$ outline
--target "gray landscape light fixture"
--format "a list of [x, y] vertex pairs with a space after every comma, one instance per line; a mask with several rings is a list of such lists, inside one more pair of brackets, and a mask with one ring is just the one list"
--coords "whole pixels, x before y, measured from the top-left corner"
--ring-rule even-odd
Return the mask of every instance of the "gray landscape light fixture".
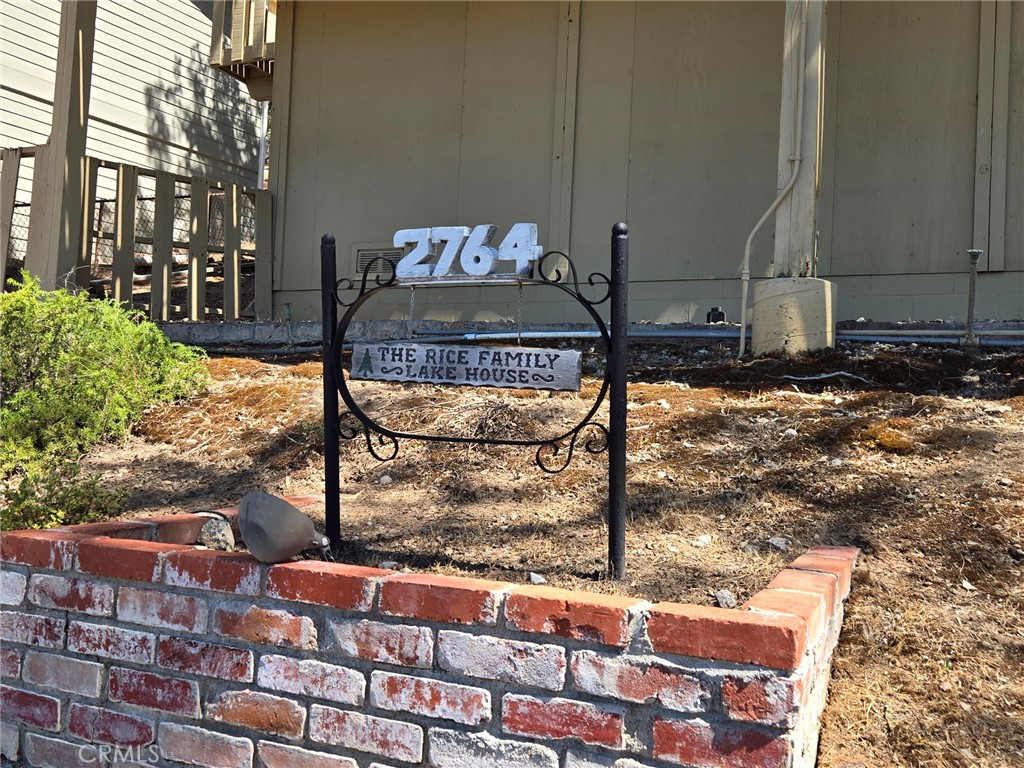
[[239, 503], [239, 526], [243, 540], [251, 554], [262, 562], [271, 563], [284, 562], [307, 550], [317, 550], [329, 557], [329, 539], [317, 532], [311, 519], [285, 500], [259, 490], [248, 492]]

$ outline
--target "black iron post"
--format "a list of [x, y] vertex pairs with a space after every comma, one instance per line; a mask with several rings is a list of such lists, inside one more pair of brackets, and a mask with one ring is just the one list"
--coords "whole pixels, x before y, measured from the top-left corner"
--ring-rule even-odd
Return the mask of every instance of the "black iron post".
[[625, 576], [626, 487], [626, 442], [628, 330], [628, 225], [620, 221], [612, 228], [611, 249], [611, 321], [609, 358], [607, 362], [610, 368], [609, 435], [609, 572], [616, 581]]
[[335, 290], [337, 281], [336, 244], [334, 235], [324, 234], [321, 240], [322, 343], [323, 365], [325, 494], [325, 509], [326, 533], [334, 549], [340, 545], [340, 459], [338, 423], [339, 414], [338, 391], [334, 368], [334, 346], [337, 327], [337, 308], [335, 300]]

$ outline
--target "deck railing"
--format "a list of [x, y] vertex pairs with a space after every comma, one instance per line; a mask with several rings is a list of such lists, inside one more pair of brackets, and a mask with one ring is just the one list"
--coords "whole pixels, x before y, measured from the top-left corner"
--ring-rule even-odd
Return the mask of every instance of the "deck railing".
[[255, 97], [269, 98], [269, 86], [272, 78], [275, 53], [277, 1], [273, 0], [214, 0], [210, 64], [214, 67], [220, 69], [245, 82]]
[[[262, 320], [272, 319], [272, 205], [269, 191], [197, 176], [187, 176], [86, 157], [86, 179], [83, 217], [89, 227], [79, 259], [79, 285], [88, 284], [95, 294], [108, 295], [124, 305], [147, 311], [153, 320], [236, 320], [246, 317]], [[0, 178], [0, 249], [4, 262], [26, 260], [24, 239], [12, 238], [12, 217], [16, 208], [32, 217], [28, 206], [16, 200], [21, 157], [32, 155], [33, 147], [22, 150], [3, 150]]]

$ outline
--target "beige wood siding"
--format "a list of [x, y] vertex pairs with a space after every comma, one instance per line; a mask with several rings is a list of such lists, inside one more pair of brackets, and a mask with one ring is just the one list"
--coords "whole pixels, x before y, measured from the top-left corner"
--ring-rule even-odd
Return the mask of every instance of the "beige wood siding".
[[[1024, 2], [1017, 1], [1013, 5], [1011, 27], [1008, 146], [1007, 161], [1007, 176], [1005, 268], [1009, 270], [1024, 271]], [[1024, 317], [1024, 279], [1021, 279], [1016, 308], [1006, 307], [1007, 316]]]
[[825, 136], [825, 153], [834, 153], [834, 165], [824, 183], [832, 185], [830, 208], [818, 212], [822, 227], [820, 275], [908, 274], [963, 271], [968, 247], [972, 248], [980, 6], [976, 3], [844, 3], [831, 8], [836, 22], [830, 28], [831, 63], [838, 69], [833, 83], [837, 100], [834, 121]]
[[[593, 266], [605, 267], [611, 223], [627, 218], [631, 228], [631, 281], [642, 282], [726, 277], [738, 272], [747, 234], [776, 194], [775, 149], [778, 139], [784, 5], [777, 3], [642, 3], [638, 4], [594, 3], [582, 8], [572, 234], [572, 252], [600, 254]], [[770, 236], [760, 239], [754, 258], [759, 271], [764, 273], [771, 258]]]
[[305, 290], [317, 284], [319, 273], [319, 235], [329, 230], [338, 236], [341, 273], [349, 272], [352, 248], [356, 243], [389, 242], [397, 228], [492, 223], [503, 230], [516, 221], [547, 221], [550, 198], [557, 4], [371, 3], [295, 4], [295, 45], [292, 63], [287, 177], [279, 181], [288, 197], [283, 242], [289, 261], [278, 282], [283, 290]]
[[100, 0], [98, 6], [91, 100], [88, 151], [92, 156], [164, 170], [207, 175], [238, 183], [252, 184], [256, 179], [258, 105], [249, 98], [243, 86], [226, 75], [211, 68], [208, 63], [211, 22], [196, 3], [180, 0], [155, 3], [126, 0]]
[[[776, 195], [784, 10], [783, 3], [597, 3], [294, 4], [294, 29], [283, 31], [293, 52], [287, 86], [291, 107], [283, 177], [277, 180], [279, 243], [276, 307], [290, 302], [292, 317], [318, 316], [319, 236], [327, 230], [337, 235], [340, 273], [350, 274], [354, 246], [389, 242], [395, 229], [419, 226], [536, 221], [545, 247], [565, 238], [582, 274], [607, 269], [610, 225], [623, 218], [631, 224], [631, 315], [635, 320], [698, 321], [712, 305], [724, 306], [732, 318], [739, 316], [739, 269], [746, 236]], [[851, 3], [829, 0], [817, 272], [840, 282], [839, 316], [896, 319], [964, 316], [968, 249], [974, 232], [981, 6], [972, 2]], [[1011, 8], [1004, 271], [981, 276], [978, 317], [1024, 316], [1024, 2]], [[472, 289], [433, 300], [417, 295], [417, 315], [458, 319], [514, 318], [518, 303]], [[770, 275], [773, 227], [770, 220], [755, 242], [751, 269], [755, 277]], [[528, 292], [531, 321], [571, 320], [564, 307]], [[376, 308], [376, 316], [405, 317], [409, 295], [400, 291]], [[566, 34], [566, 9], [578, 32]], [[562, 117], [570, 138], [559, 139]]]
[[[100, 0], [98, 5], [87, 153], [102, 159], [179, 172], [204, 174], [250, 184], [254, 181], [258, 139], [258, 107], [235, 80], [210, 68], [207, 62], [211, 22], [196, 3], [185, 0], [140, 3], [133, 0]], [[9, 0], [0, 4], [0, 146], [24, 146], [45, 143], [49, 133], [61, 5], [55, 0]], [[26, 197], [28, 176], [20, 184]]]

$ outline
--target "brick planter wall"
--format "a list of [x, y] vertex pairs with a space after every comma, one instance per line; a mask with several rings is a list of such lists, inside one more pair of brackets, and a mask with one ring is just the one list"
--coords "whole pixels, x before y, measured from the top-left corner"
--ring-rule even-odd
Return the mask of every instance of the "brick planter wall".
[[739, 768], [813, 765], [829, 669], [857, 551], [818, 546], [796, 560], [740, 611], [658, 602], [548, 588], [312, 562], [263, 566], [248, 555], [191, 549], [204, 518], [185, 515], [137, 522], [89, 525], [57, 531], [7, 532], [1, 536], [2, 754], [18, 764], [59, 768], [114, 762], [220, 768], [385, 768], [411, 765], [462, 768], [634, 768], [683, 765]]

